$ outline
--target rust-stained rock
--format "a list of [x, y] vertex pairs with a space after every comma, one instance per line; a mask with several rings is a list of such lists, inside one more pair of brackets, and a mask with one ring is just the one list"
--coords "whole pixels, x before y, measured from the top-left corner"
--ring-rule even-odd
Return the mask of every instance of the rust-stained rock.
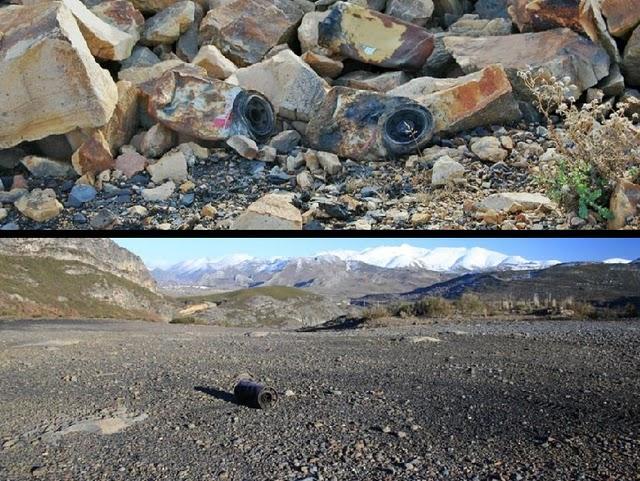
[[399, 20], [387, 15], [346, 2], [337, 2], [331, 9], [329, 14], [319, 25], [319, 45], [328, 49], [331, 55], [338, 55], [365, 63], [387, 68], [417, 70], [424, 64], [434, 48], [434, 36], [424, 29], [410, 23]]
[[[79, 0], [61, 0], [69, 9], [73, 14], [90, 50], [94, 57], [107, 60], [123, 60], [130, 56], [133, 48], [139, 37], [130, 34], [119, 29], [104, 21], [92, 12]], [[51, 3], [57, 0], [22, 0], [23, 5], [33, 5]]]
[[193, 63], [204, 68], [209, 76], [217, 79], [224, 80], [237, 71], [237, 67], [220, 52], [218, 48], [212, 45], [203, 45], [193, 60]]
[[534, 33], [523, 33], [515, 35], [472, 38], [455, 36], [444, 38], [445, 46], [465, 73], [470, 73], [496, 63], [502, 64], [515, 90], [522, 96], [528, 96], [529, 92], [518, 77], [517, 72], [530, 66], [536, 69], [540, 68], [557, 78], [568, 76], [576, 88], [571, 94], [577, 97], [588, 88], [596, 85], [599, 80], [607, 76], [609, 71], [609, 58], [605, 50], [588, 39], [566, 28]]
[[0, 148], [7, 148], [28, 140], [36, 140], [55, 134], [62, 134], [79, 127], [97, 127], [105, 124], [111, 116], [117, 100], [117, 89], [108, 72], [97, 64], [91, 54], [69, 9], [60, 3], [42, 5], [5, 7], [0, 9], [0, 23], [3, 33], [0, 45], [0, 117], [2, 124], [0, 131]]
[[626, 218], [633, 216], [638, 215], [640, 204], [640, 186], [624, 179], [620, 179], [618, 182], [610, 199], [610, 204], [609, 208], [613, 216], [608, 222], [608, 229], [622, 229], [626, 224]]
[[627, 84], [631, 86], [640, 86], [640, 25], [634, 31], [626, 45], [624, 52], [622, 65], [624, 77]]
[[621, 56], [616, 42], [608, 30], [607, 26], [600, 7], [601, 0], [581, 0], [579, 7], [579, 21], [582, 28], [587, 34], [592, 41], [602, 46], [609, 55], [611, 59], [614, 63], [621, 63]]
[[307, 63], [317, 74], [323, 77], [334, 78], [341, 74], [344, 67], [343, 61], [335, 60], [312, 51], [307, 51], [302, 54], [301, 59]]
[[513, 123], [521, 118], [521, 113], [514, 95], [510, 81], [501, 65], [491, 65], [478, 72], [463, 77], [452, 79], [433, 79], [441, 82], [439, 86], [444, 88], [438, 91], [433, 91], [427, 86], [420, 88], [420, 79], [413, 80], [413, 85], [402, 86], [387, 93], [389, 94], [405, 96], [414, 100], [425, 106], [432, 112], [434, 119], [435, 131], [455, 132], [486, 125]]
[[202, 75], [172, 69], [159, 78], [141, 85], [142, 95], [147, 98], [148, 112], [151, 117], [174, 131], [198, 139], [213, 141], [223, 140], [237, 134], [246, 135], [257, 140], [264, 140], [272, 134], [274, 127], [274, 111], [269, 101], [258, 92], [251, 91]]
[[165, 72], [185, 64], [183, 61], [176, 59], [172, 59], [146, 66], [134, 66], [118, 71], [118, 78], [121, 80], [126, 80], [136, 85], [161, 77]]
[[100, 128], [110, 148], [111, 152], [117, 152], [120, 147], [128, 143], [136, 132], [138, 125], [138, 88], [130, 82], [126, 81], [120, 81], [116, 84], [118, 91], [118, 100], [112, 116], [109, 121], [104, 127]]
[[566, 27], [579, 32], [584, 31], [579, 20], [579, 6], [580, 0], [510, 0], [508, 9], [509, 13], [520, 32], [542, 31], [560, 27]]
[[326, 18], [330, 11], [319, 12], [316, 11], [305, 14], [298, 28], [297, 33], [302, 53], [311, 50], [318, 53], [327, 54], [328, 52], [322, 47], [318, 46], [318, 31], [319, 23]]
[[294, 34], [304, 12], [296, 3], [289, 0], [219, 0], [213, 5], [203, 20], [200, 27], [200, 34], [204, 44], [212, 44], [219, 48], [221, 52], [238, 66], [245, 66], [254, 64], [262, 60], [266, 53], [273, 47], [279, 44], [288, 43]]
[[131, 3], [138, 9], [144, 13], [156, 13], [170, 6], [176, 2], [176, 0], [131, 0]]
[[614, 37], [624, 37], [634, 29], [640, 22], [640, 0], [602, 0], [600, 7], [603, 14], [606, 19], [608, 30]]
[[364, 91], [335, 86], [329, 92], [324, 102], [308, 124], [306, 132], [307, 141], [315, 149], [334, 153], [340, 156], [357, 160], [380, 160], [413, 152], [422, 147], [430, 140], [433, 132], [433, 119], [431, 113], [423, 106], [407, 98], [390, 96], [370, 91]]
[[186, 0], [177, 2], [146, 20], [142, 34], [142, 42], [148, 45], [171, 44], [176, 42], [182, 33], [188, 29], [194, 21], [195, 9], [195, 3], [189, 0]]
[[80, 147], [72, 156], [72, 163], [74, 168], [79, 175], [90, 174], [96, 174], [105, 170], [114, 169], [115, 163], [110, 148], [102, 132], [96, 130]]
[[159, 157], [176, 145], [176, 134], [168, 128], [163, 125], [158, 123], [149, 128], [148, 130], [137, 135], [132, 140], [132, 144], [136, 150], [146, 157], [153, 158]]
[[482, 19], [477, 15], [469, 14], [465, 14], [448, 28], [447, 34], [451, 35], [479, 37], [484, 36], [488, 36], [507, 35], [511, 34], [512, 26], [512, 21], [502, 18]]
[[403, 71], [386, 72], [379, 74], [363, 71], [354, 71], [340, 77], [334, 81], [334, 85], [344, 86], [357, 89], [378, 91], [379, 92], [386, 92], [402, 85], [409, 81], [410, 77]]
[[324, 98], [328, 85], [312, 68], [289, 49], [282, 51], [270, 58], [252, 66], [239, 69], [228, 81], [236, 80], [239, 86], [260, 92], [270, 101], [274, 109], [281, 117], [291, 120], [307, 121], [314, 115], [317, 108]]
[[134, 7], [132, 3], [126, 0], [108, 0], [91, 7], [91, 11], [100, 18], [118, 29], [127, 33], [139, 40], [145, 20], [143, 15]]
[[427, 22], [432, 16], [434, 9], [434, 5], [432, 0], [387, 0], [386, 5], [385, 14], [420, 26], [425, 26]]

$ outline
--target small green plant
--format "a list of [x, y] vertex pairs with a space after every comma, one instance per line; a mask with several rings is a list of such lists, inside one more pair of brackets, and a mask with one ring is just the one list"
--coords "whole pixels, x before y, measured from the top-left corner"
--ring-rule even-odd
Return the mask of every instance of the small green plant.
[[184, 316], [186, 317], [181, 317], [175, 318], [169, 322], [171, 323], [169, 324], [190, 324], [205, 325], [206, 323], [204, 320], [189, 316]]
[[[638, 118], [637, 113], [630, 117], [625, 114], [626, 104], [622, 103], [615, 105], [597, 98], [578, 107], [572, 95], [577, 90], [568, 77], [558, 80], [542, 69], [521, 71], [517, 74], [532, 94], [534, 104], [546, 120], [550, 139], [555, 145], [556, 154], [550, 160], [550, 165], [544, 166], [542, 182], [549, 190], [550, 195], [562, 205], [571, 210], [576, 210], [580, 217], [585, 218], [592, 212], [605, 219], [612, 218], [608, 206], [610, 196], [619, 178], [637, 178], [638, 159], [640, 155], [640, 129], [634, 123]], [[554, 122], [554, 115], [562, 120], [557, 126]]]
[[415, 316], [436, 317], [447, 317], [451, 315], [453, 310], [453, 307], [451, 302], [441, 297], [426, 297], [415, 302], [414, 307]]

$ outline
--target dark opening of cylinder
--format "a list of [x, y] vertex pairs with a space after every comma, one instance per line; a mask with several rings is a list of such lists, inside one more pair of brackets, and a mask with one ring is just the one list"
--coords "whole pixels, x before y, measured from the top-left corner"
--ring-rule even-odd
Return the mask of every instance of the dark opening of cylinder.
[[415, 107], [404, 107], [391, 114], [387, 119], [383, 127], [386, 142], [396, 149], [405, 150], [401, 147], [406, 147], [408, 151], [414, 148], [424, 141], [426, 137], [431, 135], [433, 128], [433, 119], [429, 111], [423, 108]]
[[252, 135], [257, 139], [264, 139], [272, 133], [275, 126], [274, 115], [272, 107], [268, 101], [259, 96], [250, 94], [244, 103], [241, 113]]

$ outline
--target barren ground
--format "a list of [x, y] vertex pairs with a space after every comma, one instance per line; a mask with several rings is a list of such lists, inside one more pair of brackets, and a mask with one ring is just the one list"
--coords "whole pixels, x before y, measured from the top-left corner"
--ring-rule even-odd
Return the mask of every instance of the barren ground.
[[[640, 322], [485, 322], [441, 323], [424, 326], [302, 333], [273, 331], [264, 337], [249, 337], [246, 330], [184, 325], [163, 325], [138, 322], [10, 321], [0, 323], [0, 479], [97, 480], [487, 480], [639, 480], [640, 468]], [[290, 390], [272, 411], [262, 411], [236, 405], [229, 394], [235, 374], [248, 370], [283, 393]]]

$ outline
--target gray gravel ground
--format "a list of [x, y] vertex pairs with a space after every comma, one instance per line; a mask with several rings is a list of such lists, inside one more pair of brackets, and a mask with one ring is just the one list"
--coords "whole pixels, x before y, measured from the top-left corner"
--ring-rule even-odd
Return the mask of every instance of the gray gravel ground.
[[[0, 480], [46, 479], [51, 480], [443, 480], [640, 480], [640, 322], [473, 322], [352, 331], [303, 333], [272, 332], [263, 337], [247, 336], [247, 331], [203, 326], [165, 325], [131, 322], [0, 322]], [[255, 410], [234, 404], [229, 393], [235, 375], [246, 370], [285, 393], [272, 411]]]

